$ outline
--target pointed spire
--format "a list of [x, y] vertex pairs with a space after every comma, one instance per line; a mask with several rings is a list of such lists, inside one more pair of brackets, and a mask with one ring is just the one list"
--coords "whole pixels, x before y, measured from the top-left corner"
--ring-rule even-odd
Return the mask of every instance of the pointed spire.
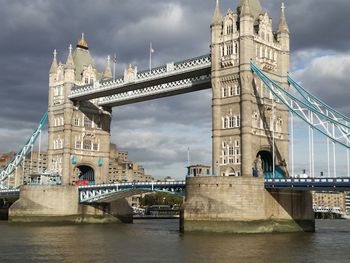
[[75, 67], [72, 54], [72, 46], [70, 43], [69, 48], [69, 52], [66, 63], [66, 68], [69, 69], [74, 69]]
[[222, 23], [222, 17], [220, 9], [220, 5], [219, 0], [216, 0], [216, 5], [214, 13], [212, 20], [212, 25], [218, 25]]
[[242, 14], [243, 9], [243, 5], [247, 5], [249, 8], [249, 12], [246, 11], [248, 10], [245, 10], [245, 14], [249, 14], [248, 13], [253, 16], [256, 20], [257, 19], [262, 11], [261, 4], [260, 5], [260, 0], [240, 0], [240, 2], [237, 9], [238, 9], [238, 14]]
[[103, 74], [103, 79], [108, 79], [112, 78], [112, 72], [110, 62], [110, 57], [108, 54], [107, 60], [107, 64], [105, 70]]
[[57, 52], [55, 48], [53, 54], [53, 59], [49, 73], [56, 73], [57, 71], [58, 66], [57, 59]]
[[251, 9], [250, 10], [249, 0], [244, 0], [242, 1], [241, 14], [240, 12], [241, 17], [249, 15], [252, 16]]
[[281, 15], [278, 28], [278, 33], [289, 33], [289, 29], [286, 19], [285, 14], [285, 10], [286, 8], [284, 2], [282, 2], [281, 11]]

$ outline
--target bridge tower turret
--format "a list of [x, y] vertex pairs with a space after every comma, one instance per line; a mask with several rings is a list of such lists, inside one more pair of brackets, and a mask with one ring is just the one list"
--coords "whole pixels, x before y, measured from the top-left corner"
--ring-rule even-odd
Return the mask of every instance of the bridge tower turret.
[[[68, 97], [73, 86], [82, 86], [101, 79], [103, 74], [98, 72], [89, 51], [88, 45], [83, 34], [74, 51], [70, 44], [67, 59], [65, 64], [61, 63], [57, 64], [56, 52], [54, 52], [54, 57], [50, 71], [49, 80], [49, 97], [48, 110], [49, 114], [48, 131], [49, 135], [48, 148], [48, 170], [58, 172], [62, 177], [62, 182], [66, 185], [78, 180], [87, 180], [93, 182], [100, 183], [104, 182], [108, 173], [109, 159], [110, 135], [111, 109], [105, 109], [98, 107], [95, 100], [84, 102], [78, 105], [74, 105]], [[112, 77], [106, 72], [105, 77]]]
[[213, 174], [223, 176], [263, 177], [264, 176], [287, 176], [288, 150], [288, 112], [283, 105], [274, 99], [272, 94], [264, 87], [262, 82], [254, 77], [250, 68], [251, 60], [266, 72], [277, 82], [287, 88], [287, 75], [289, 68], [289, 31], [284, 12], [284, 4], [282, 8], [282, 13], [277, 33], [273, 32], [272, 20], [266, 11], [262, 10], [259, 0], [241, 0], [236, 12], [229, 9], [223, 18], [220, 13], [218, 1], [216, 7], [211, 27], [212, 35], [211, 51], [212, 55], [213, 129]]
[[214, 177], [187, 177], [186, 182], [186, 197], [182, 222], [184, 231], [202, 231], [248, 233], [283, 231], [315, 231], [311, 193], [292, 190], [265, 189], [263, 177], [277, 177], [288, 176], [288, 111], [251, 71], [251, 61], [264, 71], [270, 78], [287, 89], [287, 75], [289, 67], [289, 32], [284, 12], [284, 4], [277, 33], [273, 33], [271, 17], [261, 9], [259, 0], [241, 0], [236, 12], [229, 9], [224, 17], [220, 16], [218, 1], [217, 2], [211, 27], [212, 35], [211, 49], [212, 59], [211, 75], [212, 79], [213, 170]]
[[220, 9], [219, 0], [217, 0], [211, 26], [212, 41], [211, 46], [212, 68], [212, 113], [213, 117], [212, 130], [212, 148], [213, 156], [212, 163], [213, 174], [219, 175], [219, 164], [220, 160], [219, 158], [221, 149], [220, 147], [221, 125], [221, 113], [220, 100], [221, 96], [219, 76], [220, 64], [219, 60], [221, 55], [220, 37], [222, 34], [222, 17]]

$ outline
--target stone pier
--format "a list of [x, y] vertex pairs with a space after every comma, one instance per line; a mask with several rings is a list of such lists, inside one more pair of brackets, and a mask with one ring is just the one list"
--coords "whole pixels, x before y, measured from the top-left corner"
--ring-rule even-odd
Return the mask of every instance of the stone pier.
[[21, 186], [20, 197], [9, 209], [9, 222], [48, 222], [71, 223], [112, 223], [117, 222], [132, 223], [132, 217], [133, 211], [125, 199], [120, 199], [107, 204], [85, 205], [79, 204], [79, 197], [78, 188], [75, 186]]
[[300, 231], [311, 232], [315, 230], [314, 216], [312, 208], [312, 202], [311, 193], [307, 191], [281, 190], [277, 190], [269, 191], [264, 188], [263, 178], [230, 177], [216, 177], [199, 177], [187, 178], [186, 193], [186, 197], [182, 219], [182, 224], [184, 232], [197, 231], [239, 233], [255, 233], [278, 232], [296, 232]]

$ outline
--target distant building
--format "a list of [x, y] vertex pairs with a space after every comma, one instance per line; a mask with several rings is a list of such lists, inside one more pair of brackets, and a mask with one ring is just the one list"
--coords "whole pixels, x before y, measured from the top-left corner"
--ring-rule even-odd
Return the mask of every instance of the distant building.
[[346, 210], [347, 214], [350, 214], [350, 192], [345, 192], [345, 202]]
[[[134, 161], [128, 160], [128, 152], [124, 151], [118, 151], [116, 145], [111, 144], [110, 149], [109, 172], [104, 178], [103, 183], [123, 182], [127, 182], [150, 181], [154, 179], [153, 177], [145, 174], [144, 168]], [[34, 151], [28, 155], [21, 166], [17, 168], [13, 175], [4, 184], [12, 188], [22, 185], [30, 183], [30, 175], [33, 174], [42, 173], [48, 170], [48, 157], [47, 152], [40, 152], [40, 159], [38, 151]], [[4, 167], [15, 155], [15, 153], [12, 152], [8, 153], [0, 153], [0, 169]], [[81, 179], [79, 169], [74, 169], [72, 177], [74, 182]]]
[[[41, 173], [46, 170], [48, 165], [47, 160], [47, 152], [41, 152], [39, 157], [39, 153], [35, 151], [32, 152], [30, 152], [23, 162], [23, 164], [17, 168], [13, 174], [5, 183], [5, 185], [13, 188], [21, 185], [30, 183], [30, 175], [34, 173]], [[0, 153], [0, 170], [15, 156], [15, 153], [12, 152], [8, 153]]]
[[192, 165], [186, 168], [188, 169], [187, 176], [209, 176], [210, 174], [210, 169], [211, 167], [206, 165], [199, 164], [195, 165]]
[[[346, 212], [346, 196], [344, 192], [336, 192], [322, 191], [324, 192], [313, 191], [312, 194], [314, 211], [318, 208], [322, 208], [332, 210], [336, 210], [341, 212], [345, 214]], [[350, 202], [350, 197], [349, 200]]]

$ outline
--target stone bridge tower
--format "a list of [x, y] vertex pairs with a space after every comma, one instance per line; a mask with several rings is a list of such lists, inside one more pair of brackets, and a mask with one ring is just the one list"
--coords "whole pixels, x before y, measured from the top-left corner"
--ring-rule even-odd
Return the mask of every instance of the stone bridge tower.
[[266, 11], [262, 9], [259, 0], [241, 0], [236, 11], [228, 10], [226, 15], [222, 16], [220, 10], [219, 1], [217, 1], [211, 27], [212, 36], [211, 51], [212, 55], [213, 129], [213, 174], [224, 176], [242, 176], [246, 177], [257, 176], [273, 176], [273, 170], [276, 176], [288, 176], [287, 168], [288, 158], [288, 111], [284, 106], [273, 98], [268, 89], [264, 87], [262, 82], [252, 75], [249, 62], [253, 61], [278, 83], [287, 88], [287, 73], [289, 69], [289, 32], [284, 13], [284, 4], [277, 31], [273, 32], [272, 20]]
[[70, 94], [72, 87], [76, 85], [85, 85], [104, 78], [111, 78], [112, 76], [109, 59], [105, 71], [103, 74], [97, 72], [95, 65], [89, 51], [88, 45], [83, 34], [74, 51], [70, 44], [69, 53], [65, 64], [57, 63], [56, 50], [54, 56], [49, 75], [49, 95], [48, 110], [49, 114], [48, 129], [48, 171], [57, 171], [62, 177], [62, 183], [66, 185], [80, 179], [100, 183], [104, 182], [108, 173], [109, 159], [110, 135], [111, 109], [104, 109], [97, 107], [93, 100], [76, 105], [67, 98]]
[[223, 18], [220, 13], [218, 0], [211, 27], [212, 33], [212, 63], [213, 121], [213, 171], [218, 176], [206, 177], [194, 177], [186, 179], [186, 197], [182, 222], [184, 231], [206, 231], [243, 233], [309, 231], [314, 231], [315, 228], [311, 194], [307, 191], [297, 191], [286, 189], [265, 189], [263, 177], [272, 176], [275, 169], [275, 177], [287, 176], [288, 150], [288, 112], [270, 93], [252, 73], [249, 62], [253, 61], [278, 83], [287, 89], [287, 74], [289, 66], [289, 32], [284, 13], [284, 4], [277, 32], [273, 32], [271, 18], [262, 10], [258, 0], [241, 0], [236, 12], [229, 10]]

